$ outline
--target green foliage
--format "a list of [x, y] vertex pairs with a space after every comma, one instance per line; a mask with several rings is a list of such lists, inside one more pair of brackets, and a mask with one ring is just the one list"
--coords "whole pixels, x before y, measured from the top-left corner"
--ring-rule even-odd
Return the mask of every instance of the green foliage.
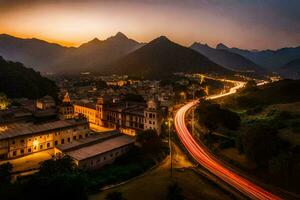
[[9, 98], [17, 98], [26, 97], [31, 99], [35, 99], [40, 98], [46, 95], [49, 95], [57, 99], [57, 95], [58, 89], [54, 82], [46, 78], [41, 76], [40, 73], [36, 72], [32, 69], [24, 67], [22, 63], [6, 61], [0, 56], [0, 91], [4, 92]]
[[73, 160], [69, 157], [67, 156], [65, 156], [61, 158], [56, 160], [52, 159], [44, 161], [41, 165], [40, 168], [39, 174], [45, 176], [49, 176], [57, 174], [70, 173], [74, 172], [76, 169], [76, 165]]
[[258, 165], [259, 166], [266, 166], [269, 160], [274, 156], [278, 154], [280, 150], [287, 149], [285, 148], [289, 145], [277, 137], [277, 130], [265, 124], [257, 124], [252, 126], [248, 128], [243, 138], [243, 148], [248, 159], [252, 161]]
[[107, 200], [126, 200], [126, 198], [124, 198], [122, 193], [120, 192], [110, 192], [112, 193], [108, 193], [105, 198]]
[[173, 183], [168, 186], [168, 190], [167, 199], [170, 200], [183, 200], [185, 199], [182, 193], [182, 189], [178, 184], [176, 181], [175, 183]]
[[197, 107], [196, 112], [198, 119], [199, 122], [203, 124], [211, 131], [213, 131], [218, 128], [219, 124], [220, 125], [231, 130], [233, 130], [237, 129], [240, 125], [240, 119], [239, 115], [227, 109], [225, 109], [221, 108], [219, 104], [213, 104], [208, 102], [204, 103], [204, 102]]

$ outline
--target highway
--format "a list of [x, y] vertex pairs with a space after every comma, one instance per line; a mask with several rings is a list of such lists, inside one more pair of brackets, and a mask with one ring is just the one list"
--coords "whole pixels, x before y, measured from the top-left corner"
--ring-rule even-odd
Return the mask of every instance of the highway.
[[[211, 154], [203, 144], [197, 142], [189, 131], [186, 125], [185, 120], [186, 113], [193, 107], [199, 103], [199, 99], [186, 104], [177, 111], [174, 118], [174, 122], [177, 134], [183, 144], [193, 158], [201, 165], [215, 175], [250, 198], [253, 199], [280, 200], [281, 198], [269, 192], [238, 174], [225, 165], [221, 162], [212, 154]], [[214, 99], [229, 95], [235, 93], [239, 88], [243, 87], [245, 83], [241, 82], [236, 82], [236, 86], [232, 88], [228, 93], [215, 95], [207, 97], [207, 99]]]

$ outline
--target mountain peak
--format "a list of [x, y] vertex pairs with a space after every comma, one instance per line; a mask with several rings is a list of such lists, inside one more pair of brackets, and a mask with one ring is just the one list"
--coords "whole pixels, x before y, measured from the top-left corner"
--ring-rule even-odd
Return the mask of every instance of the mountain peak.
[[216, 47], [216, 49], [228, 49], [228, 47], [222, 43], [219, 43]]
[[114, 37], [114, 38], [121, 39], [128, 39], [128, 37], [124, 34], [122, 32], [118, 32]]
[[93, 43], [100, 42], [100, 41], [96, 36], [94, 39], [89, 42]]

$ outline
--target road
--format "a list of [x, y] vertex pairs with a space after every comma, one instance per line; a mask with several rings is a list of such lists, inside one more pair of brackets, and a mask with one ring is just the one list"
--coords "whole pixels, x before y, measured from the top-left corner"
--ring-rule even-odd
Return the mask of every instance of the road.
[[[279, 200], [281, 198], [269, 192], [243, 177], [236, 173], [228, 167], [224, 166], [224, 164], [218, 160], [215, 156], [208, 151], [204, 145], [198, 144], [189, 131], [185, 123], [185, 117], [187, 112], [193, 107], [199, 103], [199, 99], [186, 104], [177, 111], [174, 120], [176, 130], [179, 137], [181, 141], [192, 157], [201, 165], [218, 177], [244, 194], [253, 199]], [[206, 99], [214, 99], [229, 95], [234, 93], [240, 88], [244, 86], [244, 83], [240, 82], [236, 82], [236, 86], [232, 88], [228, 93], [210, 96]]]

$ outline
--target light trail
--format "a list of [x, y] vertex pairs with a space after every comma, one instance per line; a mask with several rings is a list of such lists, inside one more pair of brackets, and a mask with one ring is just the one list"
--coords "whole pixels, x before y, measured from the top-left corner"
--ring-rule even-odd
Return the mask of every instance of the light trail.
[[[174, 120], [176, 130], [179, 137], [181, 141], [192, 157], [201, 165], [224, 181], [238, 190], [252, 199], [256, 199], [277, 200], [281, 199], [281, 198], [269, 192], [231, 170], [222, 163], [212, 154], [208, 151], [204, 145], [198, 144], [189, 131], [185, 123], [185, 117], [187, 112], [193, 107], [199, 103], [199, 99], [186, 104], [177, 111]], [[234, 93], [240, 88], [246, 84], [243, 82], [236, 82], [236, 86], [230, 89], [228, 93], [210, 96], [206, 99], [214, 99], [226, 96]]]

